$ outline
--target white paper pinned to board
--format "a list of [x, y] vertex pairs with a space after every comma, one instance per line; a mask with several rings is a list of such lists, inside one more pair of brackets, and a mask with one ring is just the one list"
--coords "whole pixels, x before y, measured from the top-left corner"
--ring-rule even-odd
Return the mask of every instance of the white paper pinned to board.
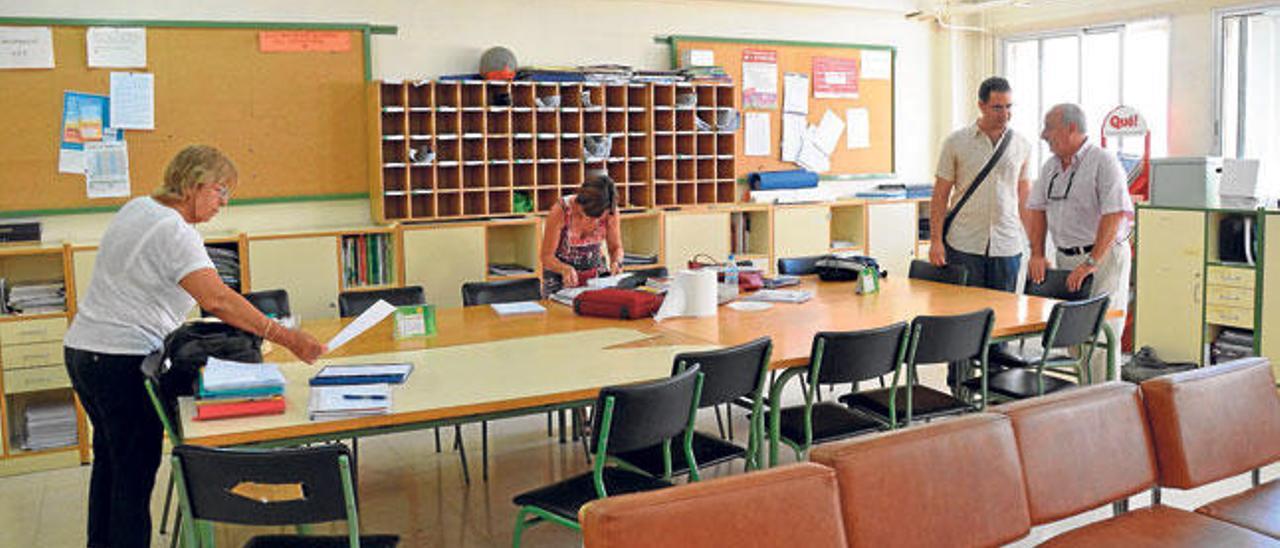
[[746, 112], [745, 117], [745, 142], [744, 147], [746, 156], [769, 156], [771, 147], [770, 138], [770, 127], [769, 114], [765, 112]]

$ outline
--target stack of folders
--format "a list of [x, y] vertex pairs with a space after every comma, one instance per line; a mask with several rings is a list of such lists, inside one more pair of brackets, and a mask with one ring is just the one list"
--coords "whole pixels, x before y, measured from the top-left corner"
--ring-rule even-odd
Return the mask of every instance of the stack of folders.
[[746, 296], [742, 300], [750, 301], [773, 302], [796, 303], [802, 303], [811, 299], [813, 295], [811, 291], [807, 290], [762, 289]]
[[77, 440], [76, 412], [73, 404], [69, 402], [50, 402], [28, 405], [25, 409], [19, 435], [19, 444], [23, 449], [33, 451], [74, 445]]
[[341, 385], [312, 385], [308, 411], [311, 420], [328, 420], [342, 418], [388, 414], [391, 408], [391, 397], [389, 384], [384, 383], [375, 384]]
[[196, 402], [196, 420], [202, 420], [257, 415], [283, 414], [286, 406], [283, 394], [286, 381], [275, 364], [247, 363], [211, 358], [201, 372]]
[[323, 368], [308, 382], [312, 386], [343, 386], [369, 384], [401, 384], [405, 382], [412, 371], [413, 367], [410, 363], [396, 364], [329, 365]]

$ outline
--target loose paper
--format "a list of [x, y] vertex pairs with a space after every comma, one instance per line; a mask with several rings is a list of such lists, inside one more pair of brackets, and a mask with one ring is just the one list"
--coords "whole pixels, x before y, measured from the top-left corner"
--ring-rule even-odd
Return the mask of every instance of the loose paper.
[[783, 161], [794, 162], [797, 160], [806, 130], [806, 117], [802, 114], [792, 113], [788, 112], [783, 115], [781, 158]]
[[808, 114], [809, 79], [808, 75], [800, 73], [786, 73], [784, 76], [784, 112], [791, 113]]
[[383, 300], [379, 300], [344, 328], [327, 343], [328, 352], [335, 350], [380, 322], [396, 310], [396, 307]]
[[858, 67], [857, 60], [840, 58], [824, 57], [814, 57], [812, 62], [814, 98], [858, 98]]
[[777, 107], [778, 70], [776, 50], [746, 49], [743, 53], [742, 77], [743, 107], [747, 109], [773, 109]]
[[828, 155], [822, 151], [812, 139], [810, 135], [806, 134], [801, 146], [800, 152], [797, 162], [800, 166], [816, 173], [823, 173], [830, 170], [830, 163]]
[[890, 79], [892, 74], [892, 56], [891, 52], [883, 50], [861, 50], [861, 68], [860, 77], [867, 80], [874, 79]]
[[745, 133], [745, 156], [769, 156], [771, 147], [769, 114], [765, 112], [746, 112]]
[[110, 122], [109, 98], [105, 96], [66, 91], [64, 95], [64, 104], [62, 122], [62, 136], [60, 145], [59, 172], [82, 174], [86, 171], [83, 155], [84, 143], [102, 141]]
[[155, 129], [154, 112], [154, 74], [146, 73], [112, 72], [110, 78], [110, 110], [113, 114], [112, 127], [123, 129]]
[[51, 27], [0, 27], [0, 69], [49, 69], [54, 68], [54, 54]]
[[123, 141], [85, 143], [84, 164], [86, 179], [86, 189], [88, 198], [127, 197], [131, 195], [129, 177], [127, 144]]
[[847, 110], [847, 129], [846, 144], [848, 149], [861, 149], [870, 147], [870, 135], [869, 110], [865, 108], [851, 108]]
[[261, 52], [268, 53], [291, 52], [343, 52], [351, 50], [351, 31], [312, 31], [292, 30], [290, 31], [265, 31], [259, 32], [259, 48]]
[[86, 32], [87, 58], [89, 67], [116, 68], [145, 68], [147, 63], [146, 28], [90, 27]]
[[844, 121], [839, 116], [829, 109], [824, 114], [820, 123], [812, 132], [813, 141], [826, 155], [830, 155], [834, 150], [837, 143], [845, 127]]

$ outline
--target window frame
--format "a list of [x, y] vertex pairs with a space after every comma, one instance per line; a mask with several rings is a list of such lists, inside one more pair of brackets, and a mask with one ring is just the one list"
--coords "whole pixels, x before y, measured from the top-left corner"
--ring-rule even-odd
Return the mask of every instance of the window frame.
[[[1213, 139], [1210, 154], [1214, 156], [1229, 156], [1234, 158], [1242, 155], [1244, 144], [1241, 133], [1244, 129], [1244, 124], [1237, 124], [1236, 150], [1228, 154], [1223, 150], [1225, 121], [1224, 116], [1224, 93], [1226, 64], [1222, 61], [1225, 49], [1223, 26], [1227, 18], [1264, 14], [1270, 11], [1280, 10], [1280, 2], [1273, 0], [1246, 5], [1213, 8], [1211, 18], [1212, 61], [1211, 80], [1211, 114], [1210, 118], [1213, 122]], [[1238, 59], [1241, 81], [1247, 82], [1247, 67], [1243, 62], [1248, 48], [1239, 48]], [[1239, 111], [1238, 116], [1243, 118], [1245, 106], [1244, 101], [1245, 86], [1239, 86], [1237, 102]], [[1244, 42], [1247, 46], [1247, 30], [1244, 30]]]
[[[1037, 40], [1038, 65], [1043, 66], [1044, 47], [1043, 42], [1047, 39], [1073, 36], [1077, 38], [1078, 59], [1083, 59], [1084, 36], [1092, 33], [1119, 32], [1119, 53], [1121, 61], [1118, 65], [1118, 91], [1123, 103], [1124, 98], [1124, 72], [1125, 38], [1126, 28], [1130, 25], [1162, 20], [1166, 25], [1169, 35], [1169, 54], [1166, 60], [1166, 72], [1169, 76], [1166, 81], [1167, 112], [1172, 104], [1173, 94], [1173, 17], [1166, 13], [1158, 13], [1147, 16], [1104, 22], [1100, 23], [1001, 35], [996, 38], [996, 74], [1003, 75], [1007, 73], [1006, 49], [1010, 42]], [[1043, 70], [1039, 70], [1037, 76], [1037, 105], [1042, 105], [1044, 99]], [[1083, 95], [1084, 76], [1082, 68], [1084, 63], [1079, 63], [1077, 67], [1077, 99]], [[1169, 128], [1165, 128], [1166, 150], [1169, 137]]]

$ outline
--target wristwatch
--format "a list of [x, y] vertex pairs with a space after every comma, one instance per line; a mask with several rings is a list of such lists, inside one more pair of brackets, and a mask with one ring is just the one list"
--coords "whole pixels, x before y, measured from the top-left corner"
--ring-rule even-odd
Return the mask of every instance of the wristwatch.
[[1084, 264], [1086, 264], [1090, 266], [1095, 267], [1097, 266], [1097, 262], [1093, 257], [1092, 255], [1087, 255], [1085, 261], [1084, 259]]

